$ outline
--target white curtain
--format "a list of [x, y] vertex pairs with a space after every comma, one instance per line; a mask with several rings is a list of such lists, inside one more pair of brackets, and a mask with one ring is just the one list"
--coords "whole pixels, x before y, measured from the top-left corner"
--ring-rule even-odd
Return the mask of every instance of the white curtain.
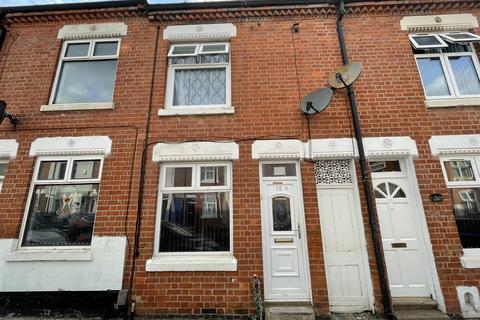
[[174, 94], [173, 105], [220, 105], [226, 103], [226, 68], [206, 68], [204, 69], [179, 69], [175, 70], [174, 89]]

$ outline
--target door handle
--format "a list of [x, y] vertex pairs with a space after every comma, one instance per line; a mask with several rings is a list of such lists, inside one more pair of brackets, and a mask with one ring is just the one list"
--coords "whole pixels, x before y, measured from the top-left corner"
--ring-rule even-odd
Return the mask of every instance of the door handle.
[[297, 231], [296, 229], [298, 236], [298, 238], [301, 239], [301, 230], [300, 225], [301, 224], [297, 223]]

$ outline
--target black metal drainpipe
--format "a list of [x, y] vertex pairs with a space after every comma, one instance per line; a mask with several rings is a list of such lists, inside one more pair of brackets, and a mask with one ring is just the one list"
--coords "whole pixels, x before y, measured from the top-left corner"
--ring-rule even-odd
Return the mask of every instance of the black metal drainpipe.
[[[390, 293], [388, 285], [382, 251], [381, 234], [380, 234], [370, 185], [367, 162], [365, 154], [359, 117], [353, 85], [347, 87], [347, 91], [350, 103], [350, 107], [352, 115], [355, 134], [358, 148], [362, 180], [364, 185], [367, 208], [369, 216], [369, 222], [372, 234], [372, 238], [374, 246], [376, 261], [379, 277], [382, 297], [382, 301], [384, 308], [384, 315], [390, 319], [396, 319], [392, 311], [392, 307]], [[344, 0], [339, 0], [336, 2], [338, 15], [336, 20], [337, 31], [343, 63], [346, 64], [349, 62], [344, 34], [343, 17], [345, 13]]]

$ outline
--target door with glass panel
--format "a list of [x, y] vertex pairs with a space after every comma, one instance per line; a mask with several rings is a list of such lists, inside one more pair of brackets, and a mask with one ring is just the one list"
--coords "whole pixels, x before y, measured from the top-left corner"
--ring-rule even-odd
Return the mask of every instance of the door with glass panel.
[[376, 161], [370, 163], [379, 222], [381, 231], [384, 253], [391, 293], [393, 297], [430, 297], [431, 293], [430, 276], [426, 259], [426, 250], [418, 217], [418, 209], [415, 205], [415, 201], [410, 189], [408, 177], [400, 161]]
[[310, 300], [310, 291], [308, 265], [306, 250], [303, 204], [300, 188], [298, 163], [262, 163], [261, 168], [261, 201], [262, 223], [265, 293], [265, 299], [272, 301], [305, 301]]

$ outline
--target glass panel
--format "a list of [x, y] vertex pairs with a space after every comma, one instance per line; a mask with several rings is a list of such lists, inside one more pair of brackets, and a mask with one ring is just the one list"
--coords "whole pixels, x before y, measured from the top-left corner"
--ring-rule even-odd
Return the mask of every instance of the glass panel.
[[117, 63], [116, 59], [112, 60], [63, 62], [62, 68], [58, 82], [56, 95], [54, 103], [58, 104], [67, 103], [111, 102], [113, 97], [113, 93]]
[[431, 46], [440, 45], [442, 44], [437, 38], [433, 36], [426, 35], [424, 36], [413, 36], [413, 39], [421, 46]]
[[163, 194], [162, 201], [161, 229], [160, 234], [160, 245], [159, 252], [195, 252], [230, 251], [230, 229], [229, 192], [218, 192], [216, 193], [177, 193]]
[[467, 160], [453, 160], [451, 161], [444, 161], [445, 170], [446, 172], [448, 181], [452, 182], [459, 181], [475, 181], [475, 178], [471, 162]]
[[215, 52], [225, 52], [226, 50], [226, 45], [224, 44], [210, 44], [208, 45], [203, 45], [202, 49], [202, 53]]
[[375, 198], [385, 198], [385, 196], [381, 193], [379, 191], [375, 190], [374, 193], [375, 191]]
[[205, 105], [226, 104], [226, 68], [209, 68], [207, 69], [179, 69], [175, 70], [174, 90], [173, 105]]
[[479, 201], [480, 197], [480, 188], [456, 188], [450, 190], [456, 222], [460, 238], [463, 248], [480, 248], [480, 205]]
[[265, 177], [286, 176], [296, 176], [296, 170], [294, 162], [289, 164], [263, 164], [262, 166], [263, 176]]
[[397, 193], [394, 196], [394, 198], [406, 198], [406, 196], [403, 190], [402, 189], [398, 189]]
[[226, 184], [226, 173], [227, 167], [225, 166], [212, 166], [210, 167], [201, 167], [200, 187], [201, 186], [225, 186]]
[[9, 164], [5, 163], [0, 163], [0, 177], [4, 176], [6, 174], [7, 166]]
[[200, 58], [200, 63], [206, 64], [209, 63], [225, 63], [229, 61], [229, 55], [227, 54], [211, 54], [207, 55], [201, 55]]
[[478, 36], [468, 33], [448, 33], [444, 35], [448, 36], [450, 38], [457, 40], [466, 39], [470, 39], [474, 40], [478, 39]]
[[71, 178], [74, 179], [96, 179], [99, 177], [100, 165], [101, 161], [99, 160], [78, 160], [74, 161], [73, 166]]
[[480, 94], [480, 80], [478, 75], [475, 69], [471, 56], [459, 56], [455, 57], [449, 57], [448, 59], [452, 68], [453, 73], [456, 81], [459, 92], [463, 95], [467, 95]]
[[398, 160], [396, 161], [374, 161], [370, 162], [371, 171], [374, 172], [400, 172], [401, 170], [400, 164]]
[[84, 57], [88, 56], [88, 53], [90, 44], [88, 43], [77, 43], [73, 44], [68, 44], [67, 47], [65, 54], [65, 57]]
[[198, 62], [197, 57], [195, 56], [187, 56], [183, 57], [174, 57], [170, 58], [170, 63], [175, 65], [190, 64], [197, 64]]
[[386, 195], [390, 194], [387, 191], [386, 187], [386, 183], [383, 183], [379, 185], [378, 184], [377, 189], [378, 189], [384, 193]]
[[171, 54], [176, 55], [190, 55], [195, 53], [197, 46], [198, 45], [192, 45], [190, 46], [174, 46], [174, 48]]
[[291, 213], [290, 206], [290, 199], [286, 197], [274, 197], [272, 200], [273, 225], [273, 231], [292, 231]]
[[192, 167], [177, 167], [173, 168], [169, 166], [166, 170], [166, 174], [165, 187], [192, 187]]
[[67, 161], [41, 161], [39, 170], [37, 178], [39, 180], [60, 180], [64, 179], [67, 163]]
[[442, 65], [439, 58], [435, 57], [436, 58], [417, 58], [417, 61], [421, 76], [421, 79], [427, 96], [449, 96], [450, 92], [444, 73]]
[[90, 245], [91, 241], [96, 210], [99, 184], [84, 184], [82, 185], [55, 185], [35, 186], [30, 206], [23, 246], [59, 246]]
[[398, 185], [392, 183], [388, 183], [389, 191], [389, 193], [391, 196], [398, 187]]
[[98, 42], [95, 44], [94, 55], [95, 56], [100, 56], [117, 55], [117, 52], [118, 42], [116, 41], [112, 42]]

